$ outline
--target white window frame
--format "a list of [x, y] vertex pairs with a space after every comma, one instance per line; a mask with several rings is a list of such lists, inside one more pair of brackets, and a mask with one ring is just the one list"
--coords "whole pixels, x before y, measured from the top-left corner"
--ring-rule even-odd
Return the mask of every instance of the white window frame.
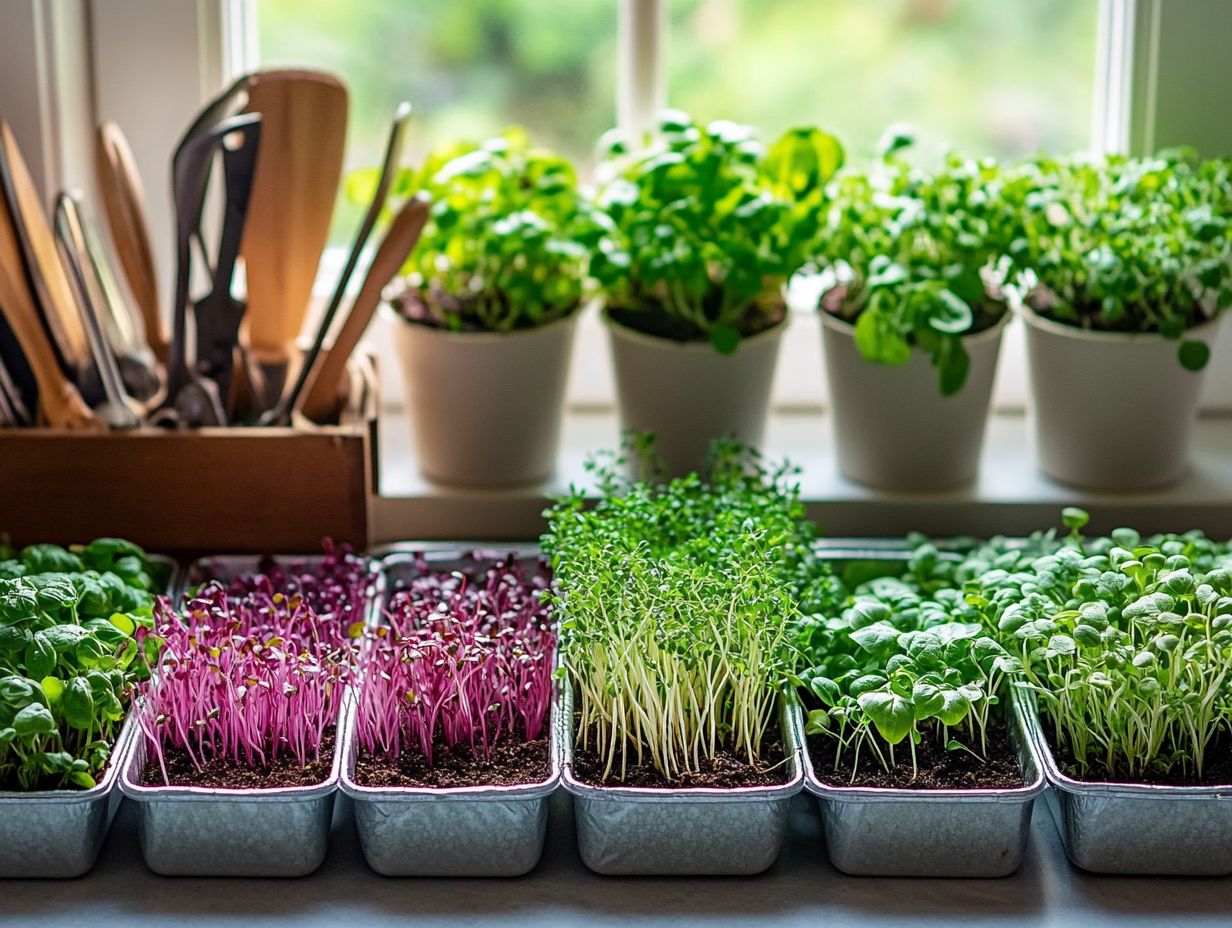
[[[93, 190], [93, 126], [102, 119], [115, 119], [130, 137], [144, 179], [157, 262], [164, 291], [171, 279], [168, 153], [191, 113], [231, 76], [255, 65], [257, 0], [178, 0], [175, 4], [145, 0], [6, 0], [0, 14], [0, 111], [14, 126], [46, 196], [71, 185]], [[1229, 154], [1227, 113], [1232, 111], [1232, 59], [1219, 44], [1232, 32], [1232, 4], [1226, 0], [1101, 0], [1091, 141], [1093, 150], [1141, 153], [1184, 142], [1208, 154]], [[612, 0], [619, 4], [618, 115], [623, 127], [637, 131], [647, 126], [665, 103], [666, 0]], [[815, 411], [827, 404], [815, 313], [794, 312], [780, 362], [774, 400], [777, 409]], [[593, 314], [581, 321], [569, 401], [576, 408], [608, 408], [614, 399], [604, 332]], [[1015, 323], [1008, 331], [993, 401], [997, 410], [1021, 410], [1027, 394], [1023, 338]], [[1232, 363], [1212, 370], [1205, 396], [1205, 407], [1232, 411]], [[386, 358], [386, 399], [400, 402], [394, 358]], [[1232, 329], [1226, 327], [1219, 356], [1232, 358]], [[374, 344], [389, 345], [379, 334]]]

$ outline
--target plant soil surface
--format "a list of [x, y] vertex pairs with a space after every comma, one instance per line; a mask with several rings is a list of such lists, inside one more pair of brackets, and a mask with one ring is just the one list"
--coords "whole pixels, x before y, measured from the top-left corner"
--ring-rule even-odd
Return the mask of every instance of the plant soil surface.
[[575, 746], [573, 768], [576, 778], [582, 782], [610, 787], [687, 788], [730, 788], [776, 786], [786, 782], [788, 773], [783, 746], [775, 740], [762, 748], [762, 761], [756, 766], [750, 765], [744, 756], [721, 750], [713, 759], [703, 759], [699, 772], [682, 774], [675, 779], [669, 781], [649, 761], [639, 764], [631, 762], [636, 756], [630, 748], [630, 763], [621, 779], [618, 763], [608, 778], [602, 778], [605, 762], [597, 752]]
[[1025, 785], [1018, 758], [1005, 726], [997, 721], [989, 725], [987, 761], [982, 761], [966, 751], [948, 750], [938, 739], [925, 737], [916, 748], [917, 775], [913, 775], [909, 741], [895, 746], [895, 766], [886, 772], [874, 754], [866, 748], [861, 753], [858, 771], [853, 779], [852, 751], [845, 752], [834, 767], [834, 739], [824, 735], [809, 736], [807, 743], [815, 773], [822, 782], [833, 786], [928, 790], [957, 789], [999, 789], [1020, 788]]
[[[679, 342], [705, 341], [709, 337], [695, 324], [652, 307], [642, 310], [634, 310], [612, 307], [606, 312], [614, 322], [642, 334]], [[750, 337], [772, 328], [786, 319], [786, 307], [776, 304], [774, 310], [769, 312], [754, 307], [740, 316], [734, 323], [741, 336]]]
[[320, 746], [320, 759], [302, 767], [292, 753], [281, 751], [276, 761], [268, 766], [254, 768], [235, 763], [229, 759], [216, 758], [208, 761], [200, 770], [196, 769], [187, 753], [183, 750], [169, 749], [163, 754], [167, 777], [165, 781], [157, 757], [150, 757], [146, 763], [141, 780], [145, 786], [190, 786], [221, 789], [265, 789], [287, 787], [316, 786], [329, 778], [333, 760], [335, 734], [332, 730], [325, 733]]
[[357, 759], [354, 779], [357, 784], [367, 787], [419, 787], [442, 788], [477, 786], [509, 786], [539, 783], [547, 780], [551, 772], [548, 737], [544, 735], [532, 741], [510, 738], [500, 740], [492, 745], [490, 761], [471, 755], [469, 748], [451, 748], [442, 741], [433, 747], [433, 762], [430, 766], [419, 750], [403, 750], [396, 762], [362, 751]]
[[1107, 771], [1096, 764], [1089, 764], [1084, 775], [1079, 772], [1073, 757], [1069, 752], [1058, 751], [1049, 744], [1061, 770], [1072, 778], [1084, 782], [1107, 782], [1178, 787], [1193, 786], [1232, 786], [1232, 747], [1227, 740], [1215, 742], [1207, 753], [1202, 777], [1198, 778], [1191, 772], [1183, 772], [1178, 766], [1169, 772], [1132, 775], [1120, 770]]

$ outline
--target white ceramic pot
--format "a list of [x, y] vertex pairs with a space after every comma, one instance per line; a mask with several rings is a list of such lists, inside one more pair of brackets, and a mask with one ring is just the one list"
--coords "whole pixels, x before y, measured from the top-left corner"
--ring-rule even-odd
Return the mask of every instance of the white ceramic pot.
[[469, 487], [504, 487], [539, 483], [551, 476], [556, 459], [568, 371], [576, 325], [576, 315], [540, 328], [507, 333], [456, 333], [408, 322], [385, 306], [384, 311], [397, 317], [393, 328], [404, 377], [407, 402], [421, 473], [437, 483]]
[[872, 363], [862, 358], [855, 344], [853, 325], [822, 311], [822, 345], [831, 398], [836, 449], [840, 471], [848, 478], [876, 488], [905, 491], [928, 491], [948, 489], [972, 482], [976, 478], [1002, 336], [1010, 315], [991, 328], [962, 339], [971, 361], [967, 379], [960, 391], [950, 396], [941, 395], [937, 372], [926, 352], [915, 348], [907, 365], [894, 366]]
[[[1024, 308], [1036, 449], [1043, 472], [1055, 480], [1076, 486], [1107, 490], [1132, 490], [1164, 486], [1178, 481], [1189, 468], [1192, 439], [1205, 371], [1192, 372], [1180, 366], [1177, 342], [1156, 334], [1095, 332], [1053, 322]], [[1184, 338], [1214, 344], [1223, 317], [1186, 331]]]
[[668, 476], [681, 475], [703, 467], [712, 440], [729, 437], [752, 447], [761, 445], [781, 338], [786, 322], [741, 341], [734, 354], [722, 355], [708, 342], [682, 342], [646, 335], [612, 321], [603, 315], [608, 328], [622, 429], [653, 433], [655, 451], [662, 460]]

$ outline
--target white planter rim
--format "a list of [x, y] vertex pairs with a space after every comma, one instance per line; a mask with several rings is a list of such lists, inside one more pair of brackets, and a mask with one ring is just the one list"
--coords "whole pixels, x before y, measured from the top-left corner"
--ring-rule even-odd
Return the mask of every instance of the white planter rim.
[[1040, 315], [1028, 306], [1022, 305], [1017, 310], [1026, 324], [1041, 331], [1054, 335], [1088, 341], [1110, 344], [1141, 344], [1147, 341], [1170, 342], [1177, 345], [1192, 333], [1200, 335], [1214, 334], [1223, 318], [1222, 313], [1201, 324], [1184, 329], [1180, 340], [1166, 338], [1158, 332], [1121, 332], [1090, 329], [1058, 322]]
[[[991, 341], [1000, 337], [1002, 332], [1012, 319], [1013, 314], [1007, 310], [992, 326], [977, 333], [961, 335], [960, 339], [964, 345], [972, 345], [987, 341]], [[822, 324], [833, 331], [846, 335], [854, 339], [855, 325], [824, 310], [817, 310], [818, 314], [821, 318]], [[911, 351], [925, 353], [919, 346], [912, 344]]]
[[[668, 351], [707, 352], [726, 357], [731, 355], [720, 355], [708, 339], [698, 339], [684, 342], [669, 338], [649, 335], [613, 320], [606, 309], [600, 312], [601, 319], [610, 332], [625, 340]], [[737, 353], [747, 345], [752, 345], [764, 341], [769, 341], [781, 335], [790, 320], [788, 310], [781, 322], [752, 336], [743, 336], [736, 348]]]
[[501, 332], [481, 331], [454, 331], [409, 320], [388, 302], [381, 305], [381, 312], [398, 323], [426, 332], [440, 339], [472, 344], [483, 342], [493, 343], [505, 341], [514, 338], [527, 338], [543, 334], [569, 323], [574, 323], [580, 313], [581, 307], [560, 318], [545, 324], [532, 327]]

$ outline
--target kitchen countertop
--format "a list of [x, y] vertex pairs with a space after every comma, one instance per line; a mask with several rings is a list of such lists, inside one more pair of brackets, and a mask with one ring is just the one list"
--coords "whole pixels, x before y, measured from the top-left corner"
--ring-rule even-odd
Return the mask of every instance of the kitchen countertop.
[[346, 799], [339, 798], [330, 853], [320, 871], [301, 880], [163, 878], [150, 873], [141, 861], [131, 804], [120, 809], [99, 863], [89, 876], [73, 881], [0, 881], [0, 926], [84, 925], [93, 928], [169, 925], [251, 926], [256, 925], [336, 926], [534, 925], [542, 928], [650, 924], [689, 926], [765, 925], [879, 928], [906, 925], [1101, 927], [1105, 926], [1228, 925], [1232, 917], [1232, 885], [1225, 879], [1102, 877], [1080, 872], [1067, 863], [1045, 804], [1037, 802], [1026, 860], [1016, 876], [995, 880], [853, 878], [837, 872], [825, 861], [816, 806], [806, 796], [795, 799], [787, 843], [777, 864], [763, 876], [748, 878], [607, 878], [589, 873], [577, 858], [569, 797], [560, 791], [553, 797], [547, 844], [542, 862], [531, 875], [513, 880], [384, 878], [369, 871], [363, 861]]

